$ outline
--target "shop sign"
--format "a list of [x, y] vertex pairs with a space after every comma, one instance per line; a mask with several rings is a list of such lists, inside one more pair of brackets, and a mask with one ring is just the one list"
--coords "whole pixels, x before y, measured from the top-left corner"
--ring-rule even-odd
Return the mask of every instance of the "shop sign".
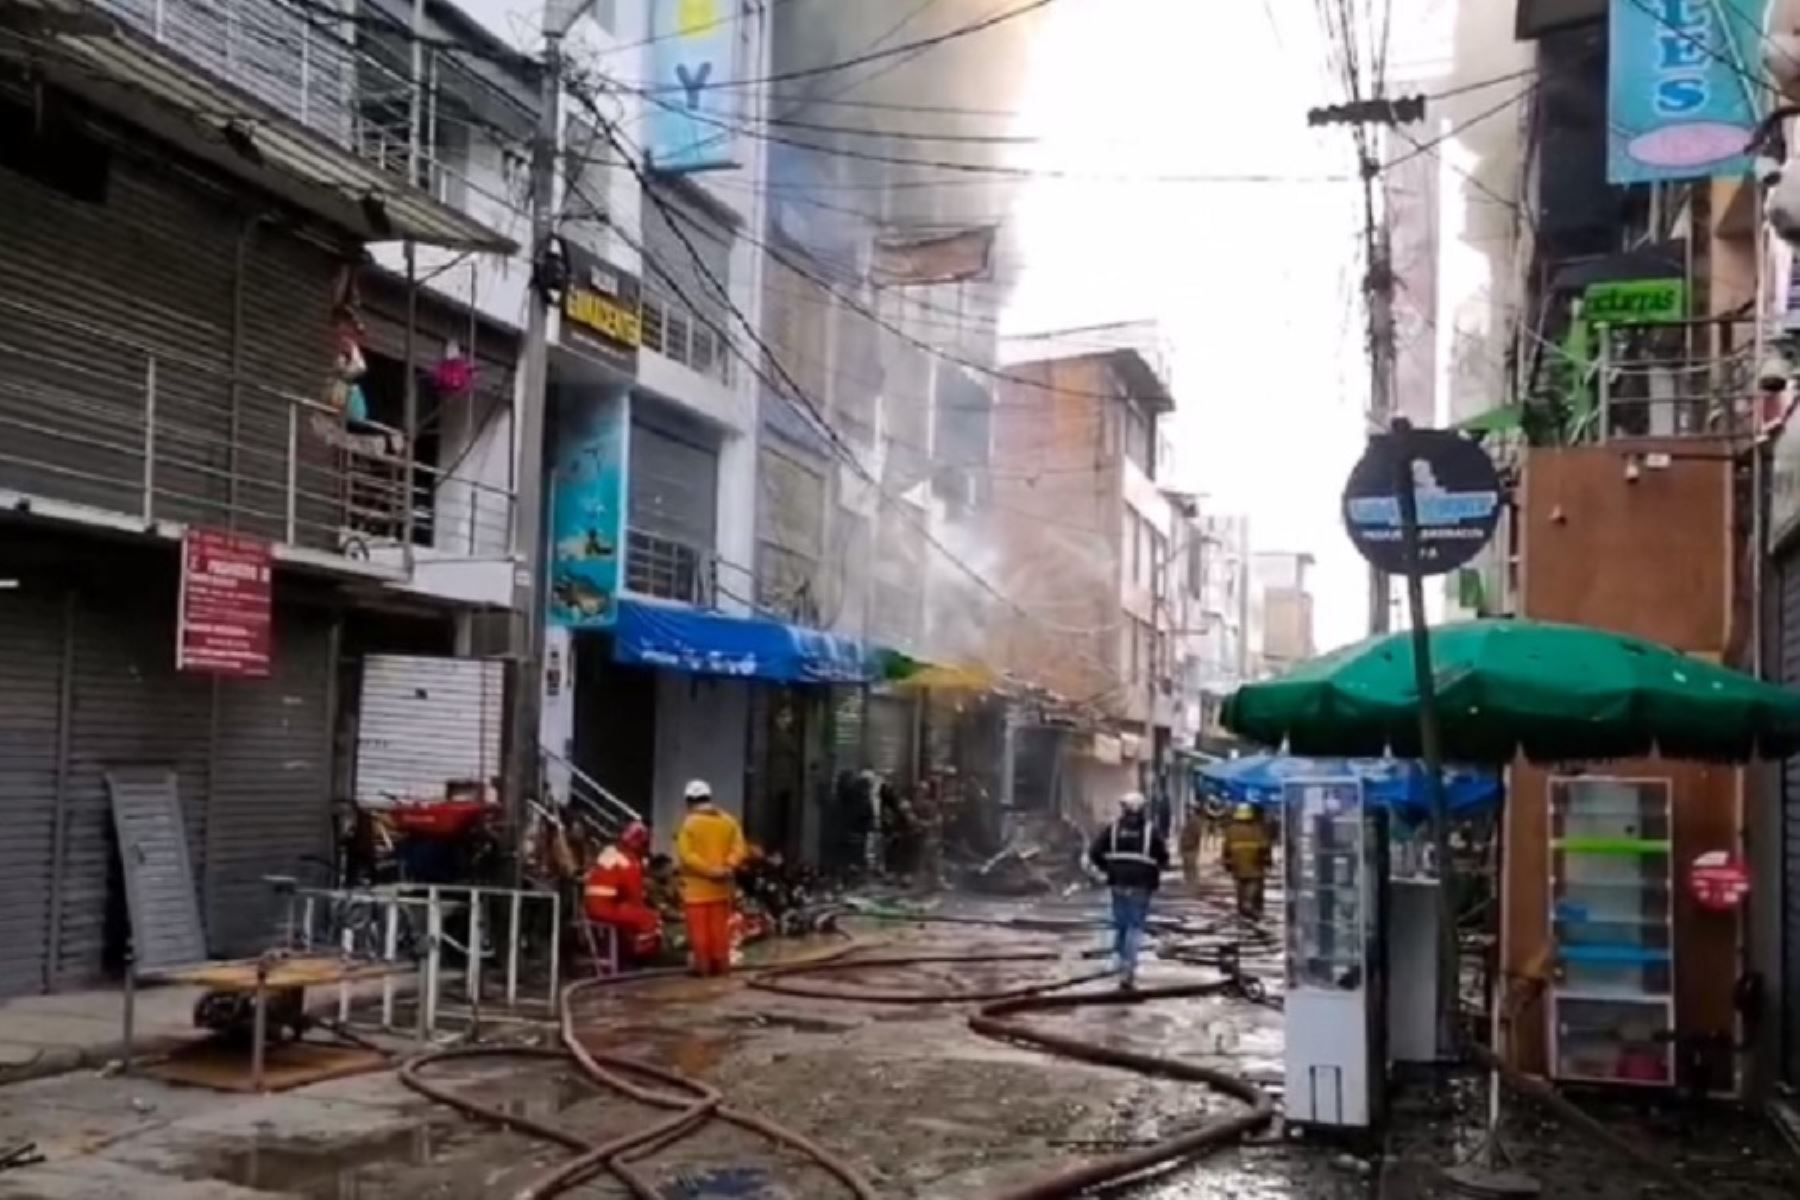
[[267, 541], [226, 531], [189, 527], [183, 538], [177, 638], [177, 670], [253, 679], [269, 676], [271, 667], [272, 591], [272, 549]]
[[1701, 854], [1694, 861], [1689, 872], [1690, 891], [1699, 905], [1708, 911], [1727, 912], [1738, 908], [1750, 890], [1750, 878], [1746, 865], [1727, 851], [1717, 850]]
[[1759, 120], [1761, 43], [1767, 0], [1611, 0], [1609, 25], [1608, 136], [1607, 182], [1613, 185], [1743, 175], [1752, 167], [1745, 149]]
[[1108, 734], [1097, 733], [1092, 736], [1091, 755], [1094, 760], [1107, 765], [1119, 765], [1123, 762], [1121, 738]]
[[1383, 572], [1404, 575], [1406, 568], [1399, 489], [1403, 462], [1409, 464], [1419, 527], [1419, 572], [1424, 575], [1441, 575], [1469, 563], [1491, 539], [1499, 519], [1502, 496], [1498, 475], [1485, 450], [1455, 431], [1410, 429], [1375, 436], [1352, 471], [1342, 496], [1342, 515], [1347, 532], [1364, 559]]
[[1640, 324], [1678, 322], [1686, 318], [1686, 284], [1681, 278], [1599, 281], [1588, 286], [1583, 296], [1581, 318], [1591, 324], [1605, 323]]
[[642, 338], [641, 289], [637, 278], [574, 244], [564, 242], [564, 255], [570, 269], [562, 304], [565, 332], [572, 343], [604, 360], [609, 365], [629, 375], [635, 375]]
[[735, 127], [739, 119], [736, 80], [738, 20], [733, 0], [650, 0], [651, 83], [645, 91], [643, 144], [651, 166], [660, 173], [683, 173], [738, 166]]
[[615, 623], [620, 576], [625, 498], [626, 448], [629, 402], [623, 388], [603, 389], [571, 388], [562, 399], [551, 474], [548, 619], [554, 624], [577, 628], [609, 628]]

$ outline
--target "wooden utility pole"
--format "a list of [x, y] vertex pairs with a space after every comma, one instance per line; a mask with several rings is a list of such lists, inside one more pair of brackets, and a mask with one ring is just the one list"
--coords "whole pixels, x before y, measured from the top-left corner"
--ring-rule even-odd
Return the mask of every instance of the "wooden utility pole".
[[[1367, 428], [1371, 436], [1386, 431], [1394, 412], [1394, 381], [1396, 352], [1394, 308], [1395, 279], [1391, 259], [1391, 233], [1385, 207], [1377, 204], [1376, 183], [1383, 168], [1366, 140], [1362, 141], [1359, 167], [1364, 201], [1364, 238], [1367, 267], [1363, 285], [1368, 319], [1370, 386]], [[1310, 109], [1307, 116], [1309, 126], [1391, 126], [1423, 120], [1427, 99], [1416, 96], [1361, 100]], [[1390, 589], [1388, 576], [1371, 565], [1369, 573], [1369, 633], [1383, 634], [1390, 630]]]

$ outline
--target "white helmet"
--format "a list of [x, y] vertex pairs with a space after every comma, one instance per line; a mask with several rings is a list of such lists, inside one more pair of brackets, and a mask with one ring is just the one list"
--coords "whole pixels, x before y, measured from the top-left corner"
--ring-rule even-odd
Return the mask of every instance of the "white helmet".
[[1121, 795], [1119, 799], [1121, 810], [1126, 813], [1133, 813], [1141, 811], [1147, 803], [1146, 798], [1142, 792], [1132, 791]]
[[705, 780], [696, 779], [688, 781], [684, 789], [684, 799], [691, 804], [712, 799], [712, 791], [709, 784]]

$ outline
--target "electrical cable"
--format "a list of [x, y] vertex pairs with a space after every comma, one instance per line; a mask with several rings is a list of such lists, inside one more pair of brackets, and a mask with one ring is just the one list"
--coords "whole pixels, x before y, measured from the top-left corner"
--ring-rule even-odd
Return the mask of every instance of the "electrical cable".
[[[697, 88], [685, 88], [679, 85], [654, 86], [647, 89], [662, 93], [691, 93], [760, 86], [834, 74], [867, 64], [938, 47], [994, 28], [1048, 7], [1057, 0], [1028, 0], [1024, 4], [929, 37], [890, 47], [872, 50], [830, 63], [761, 76], [707, 83]], [[641, 81], [631, 85], [632, 90], [644, 88], [645, 84]]]

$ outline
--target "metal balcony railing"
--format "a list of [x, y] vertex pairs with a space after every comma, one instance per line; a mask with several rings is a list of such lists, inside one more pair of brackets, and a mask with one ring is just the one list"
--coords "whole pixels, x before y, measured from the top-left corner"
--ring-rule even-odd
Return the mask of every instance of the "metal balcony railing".
[[451, 557], [499, 557], [509, 551], [514, 501], [510, 492], [461, 475], [458, 461], [444, 469], [414, 463], [409, 480], [401, 431], [374, 424], [347, 426], [339, 414], [317, 400], [271, 388], [205, 363], [143, 345], [105, 328], [0, 297], [0, 489], [150, 525], [157, 521], [232, 526], [243, 532], [349, 560], [368, 559], [378, 547], [411, 544]]
[[636, 528], [627, 530], [626, 585], [628, 590], [644, 596], [673, 600], [705, 608], [715, 607], [717, 595], [717, 556], [713, 550]]
[[1714, 318], [1690, 321], [1635, 324], [1622, 323], [1598, 325], [1595, 367], [1595, 436], [1602, 442], [1624, 438], [1735, 437], [1754, 433], [1757, 369], [1754, 321], [1738, 318]]

